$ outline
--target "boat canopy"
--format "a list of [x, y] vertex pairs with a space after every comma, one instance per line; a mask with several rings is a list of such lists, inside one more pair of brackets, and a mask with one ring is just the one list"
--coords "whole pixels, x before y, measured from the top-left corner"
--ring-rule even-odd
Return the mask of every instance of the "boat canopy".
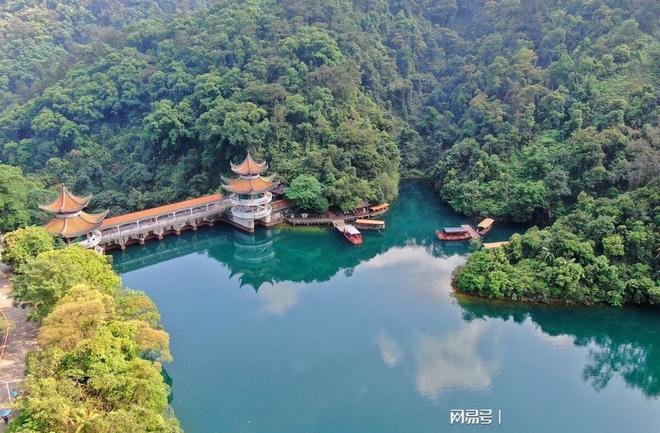
[[443, 228], [443, 230], [445, 233], [454, 233], [456, 234], [461, 233], [465, 233], [466, 231], [467, 230], [462, 227], [447, 227]]
[[385, 222], [381, 220], [363, 219], [359, 219], [355, 220], [355, 223], [365, 225], [370, 225], [377, 226], [384, 225]]
[[479, 223], [477, 227], [479, 229], [485, 229], [489, 228], [493, 225], [494, 221], [494, 219], [490, 218], [486, 218]]
[[369, 209], [373, 212], [379, 211], [380, 210], [385, 209], [389, 207], [389, 203], [383, 203], [370, 207]]
[[360, 235], [360, 233], [354, 226], [350, 225], [345, 225], [343, 229], [345, 233], [347, 233], [351, 235]]

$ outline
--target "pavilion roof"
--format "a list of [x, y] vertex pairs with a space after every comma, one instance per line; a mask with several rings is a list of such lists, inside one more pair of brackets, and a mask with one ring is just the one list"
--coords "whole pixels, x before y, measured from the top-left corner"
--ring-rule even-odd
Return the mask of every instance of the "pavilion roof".
[[258, 176], [250, 179], [238, 178], [234, 179], [224, 178], [225, 183], [222, 187], [227, 191], [239, 194], [252, 194], [268, 192], [278, 184], [273, 181], [273, 176], [265, 177]]
[[50, 233], [66, 238], [75, 238], [91, 232], [100, 226], [108, 212], [107, 210], [100, 213], [94, 214], [89, 214], [83, 211], [81, 211], [72, 216], [64, 217], [57, 217], [48, 222], [44, 227]]
[[80, 197], [73, 194], [62, 184], [60, 194], [55, 200], [48, 204], [44, 205], [39, 205], [40, 209], [53, 213], [74, 213], [79, 211], [86, 207], [91, 199], [91, 195]]
[[262, 173], [267, 170], [268, 166], [265, 161], [260, 163], [255, 162], [251, 156], [249, 152], [248, 152], [244, 161], [239, 164], [234, 164], [230, 162], [231, 170], [236, 173], [240, 175], [258, 175]]

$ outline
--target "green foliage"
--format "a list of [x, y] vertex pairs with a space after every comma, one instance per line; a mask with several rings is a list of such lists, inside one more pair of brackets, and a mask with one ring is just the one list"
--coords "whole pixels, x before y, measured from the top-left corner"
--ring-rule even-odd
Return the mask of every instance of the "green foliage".
[[532, 228], [525, 235], [514, 235], [508, 245], [490, 250], [481, 250], [472, 255], [464, 267], [457, 271], [456, 284], [459, 290], [493, 298], [527, 299], [537, 301], [558, 300], [571, 303], [608, 303], [612, 305], [635, 304], [659, 304], [660, 263], [657, 254], [660, 243], [657, 213], [660, 206], [660, 190], [657, 185], [621, 195], [615, 199], [592, 199], [585, 194], [580, 195], [577, 208], [560, 219], [551, 227], [543, 230]]
[[22, 170], [16, 167], [0, 164], [0, 233], [10, 231], [20, 227], [28, 225], [35, 222], [37, 213], [36, 210], [36, 205], [33, 201], [35, 198], [33, 193], [40, 187], [40, 184], [23, 176]]
[[314, 177], [307, 175], [298, 175], [291, 183], [286, 190], [286, 197], [294, 201], [298, 208], [304, 211], [309, 211], [319, 213], [325, 212], [329, 206], [328, 201], [323, 195], [323, 189], [321, 183]]
[[[376, 6], [340, 0], [320, 2], [253, 0], [239, 4], [220, 0], [194, 10], [194, 2], [142, 0], [108, 9], [93, 2], [81, 2], [77, 9], [56, 0], [47, 4], [10, 2], [7, 8], [43, 38], [31, 52], [22, 48], [6, 60], [6, 68], [21, 72], [9, 76], [8, 95], [26, 101], [19, 106], [0, 105], [1, 159], [43, 175], [49, 183], [65, 181], [72, 189], [95, 193], [95, 205], [116, 211], [136, 209], [217, 190], [230, 160], [242, 159], [247, 149], [266, 159], [285, 184], [304, 174], [319, 179], [329, 204], [348, 211], [359, 201], [393, 199], [401, 170], [423, 170], [431, 177], [441, 196], [460, 213], [547, 224], [571, 209], [580, 192], [611, 196], [657, 179], [658, 149], [657, 59], [660, 48], [651, 20], [654, 4], [651, 0], [570, 4], [557, 0], [542, 1], [533, 7], [521, 1], [492, 8], [489, 3], [423, 2], [389, 2]], [[61, 63], [65, 71], [46, 75], [43, 62], [62, 61], [74, 38], [88, 53], [76, 62]], [[8, 35], [19, 27], [13, 22], [5, 27]], [[100, 24], [106, 33], [88, 31]], [[32, 6], [31, 14], [16, 13]]]
[[90, 0], [44, 2], [36, 0], [8, 0], [0, 3], [0, 50], [3, 54], [0, 65], [0, 104], [6, 104], [36, 95], [48, 84], [62, 77], [72, 56], [98, 56], [108, 51], [119, 39], [118, 31], [140, 20], [151, 17], [166, 17], [172, 13], [184, 11], [195, 5], [196, 1], [176, 0], [138, 0], [129, 2], [115, 1], [102, 2]]
[[[39, 81], [44, 88], [36, 95], [29, 91], [17, 91], [26, 101], [18, 107], [0, 106], [0, 159], [42, 174], [49, 183], [64, 182], [74, 190], [94, 193], [94, 206], [117, 212], [151, 206], [217, 190], [221, 183], [220, 173], [229, 171], [229, 161], [242, 159], [248, 149], [268, 162], [285, 184], [302, 174], [315, 176], [328, 191], [329, 204], [346, 209], [370, 197], [395, 198], [399, 176], [399, 151], [396, 142], [401, 123], [362, 84], [355, 60], [362, 52], [369, 63], [377, 61], [379, 48], [347, 42], [347, 36], [356, 40], [372, 37], [361, 29], [357, 17], [337, 16], [337, 24], [347, 17], [348, 27], [333, 29], [289, 21], [288, 9], [302, 6], [289, 2], [281, 5], [269, 0], [254, 0], [241, 4], [222, 1], [160, 21], [165, 2], [145, 0], [117, 8], [115, 19], [133, 11], [134, 16], [121, 23], [110, 21], [110, 26], [121, 29], [101, 51], [91, 41], [85, 46], [87, 24], [96, 20], [101, 11], [83, 1], [80, 8], [89, 12], [84, 25], [72, 26], [82, 34], [80, 41], [91, 53], [68, 65], [67, 74]], [[124, 27], [147, 14], [153, 19]], [[172, 2], [183, 10], [188, 2]], [[54, 7], [62, 2], [54, 1], [43, 7]], [[148, 9], [147, 5], [157, 3], [160, 8]], [[140, 3], [147, 9], [136, 13]], [[52, 16], [55, 23], [62, 17]]]
[[87, 284], [106, 293], [113, 293], [120, 285], [120, 278], [113, 272], [108, 257], [100, 255], [92, 250], [85, 250], [77, 246], [48, 251], [42, 253], [19, 268], [13, 279], [12, 297], [14, 301], [22, 305], [28, 305], [34, 308], [31, 314], [32, 319], [40, 320], [47, 316], [62, 297], [76, 284]]
[[30, 259], [37, 257], [40, 253], [52, 250], [60, 244], [51, 234], [41, 227], [30, 226], [25, 228], [20, 228], [5, 235], [2, 241], [2, 261], [17, 270]]
[[[51, 431], [74, 432], [152, 432], [175, 433], [182, 431], [167, 405], [169, 389], [163, 380], [160, 362], [171, 360], [168, 335], [158, 326], [158, 314], [152, 302], [144, 294], [115, 287], [110, 290], [99, 281], [95, 283], [83, 276], [79, 279], [56, 303], [43, 320], [38, 337], [39, 349], [29, 354], [26, 367], [25, 396], [18, 401], [18, 416], [8, 426], [8, 432], [40, 432]], [[63, 255], [49, 257], [52, 261], [61, 260], [66, 264], [56, 272], [66, 272], [65, 267], [70, 264], [70, 259]], [[69, 279], [70, 275], [63, 276], [54, 274], [54, 278]], [[70, 247], [76, 254], [82, 251], [75, 247]], [[36, 262], [27, 262], [26, 267], [34, 266]], [[118, 277], [110, 272], [117, 281]]]

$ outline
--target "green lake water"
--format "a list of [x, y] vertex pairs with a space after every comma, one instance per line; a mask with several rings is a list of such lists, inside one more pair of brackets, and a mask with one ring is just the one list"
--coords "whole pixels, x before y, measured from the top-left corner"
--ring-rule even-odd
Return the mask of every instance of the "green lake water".
[[[524, 305], [468, 299], [453, 294], [449, 285], [452, 271], [465, 261], [470, 249], [468, 243], [439, 243], [434, 239], [435, 228], [469, 222], [441, 203], [424, 182], [406, 182], [386, 218], [386, 233], [365, 233], [363, 246], [351, 246], [331, 229], [278, 227], [247, 235], [225, 226], [204, 229], [114, 254], [114, 265], [127, 287], [147, 291], [159, 308], [165, 329], [169, 332], [174, 361], [164, 367], [172, 382], [172, 406], [186, 433], [434, 433], [448, 431], [487, 431], [533, 433], [616, 432], [659, 433], [660, 425], [660, 311], [651, 309], [594, 307], [586, 308]], [[450, 409], [493, 409], [493, 423], [488, 426], [450, 425]], [[496, 225], [486, 241], [504, 240], [518, 228]]]

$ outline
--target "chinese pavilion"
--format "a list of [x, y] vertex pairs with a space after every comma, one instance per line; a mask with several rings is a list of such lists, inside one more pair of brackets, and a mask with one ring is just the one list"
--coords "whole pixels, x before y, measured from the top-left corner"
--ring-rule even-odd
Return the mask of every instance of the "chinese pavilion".
[[90, 201], [92, 196], [80, 197], [72, 194], [62, 184], [59, 196], [49, 204], [38, 206], [43, 210], [54, 214], [54, 218], [47, 223], [44, 227], [48, 232], [66, 239], [69, 244], [72, 239], [91, 233], [99, 227], [108, 213], [108, 210], [95, 214], [90, 214], [83, 211]]
[[278, 185], [273, 180], [273, 176], [267, 177], [260, 176], [268, 169], [266, 162], [256, 163], [248, 152], [243, 162], [239, 164], [230, 163], [232, 171], [237, 174], [237, 178], [223, 178], [224, 183], [223, 188], [230, 192], [231, 212], [233, 222], [250, 231], [254, 230], [255, 221], [261, 221], [267, 224], [271, 221], [272, 206], [271, 208], [272, 195], [271, 190]]

